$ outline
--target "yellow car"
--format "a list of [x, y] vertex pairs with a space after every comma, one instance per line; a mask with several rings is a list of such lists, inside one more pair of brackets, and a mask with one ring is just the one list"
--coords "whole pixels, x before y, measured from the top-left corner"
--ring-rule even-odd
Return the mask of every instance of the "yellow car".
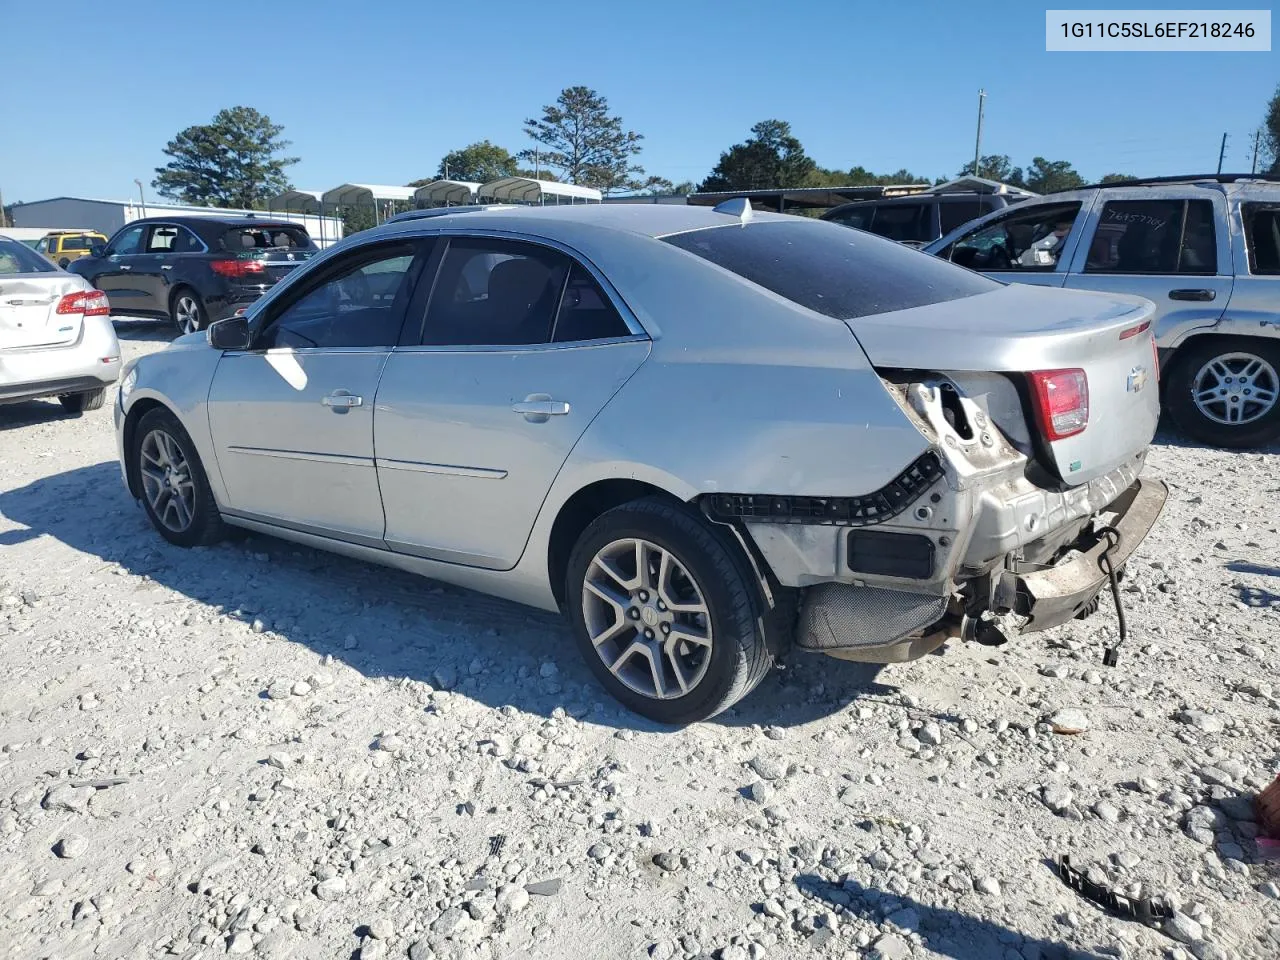
[[92, 245], [97, 244], [105, 246], [107, 239], [103, 234], [90, 231], [51, 231], [37, 242], [35, 249], [39, 252], [65, 269], [72, 261], [89, 254]]

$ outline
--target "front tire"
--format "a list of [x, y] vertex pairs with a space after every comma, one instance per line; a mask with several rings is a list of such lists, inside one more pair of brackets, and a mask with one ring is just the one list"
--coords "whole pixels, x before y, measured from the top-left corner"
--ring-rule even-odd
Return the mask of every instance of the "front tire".
[[142, 494], [142, 502], [150, 520], [160, 534], [171, 543], [186, 547], [212, 544], [225, 536], [225, 527], [211, 492], [207, 476], [191, 439], [176, 417], [166, 409], [156, 408], [144, 414], [133, 433], [133, 448], [130, 454]]
[[191, 289], [182, 287], [172, 297], [170, 308], [171, 318], [180, 334], [189, 334], [207, 328], [207, 314], [199, 296]]
[[612, 695], [634, 712], [664, 724], [685, 724], [713, 717], [743, 698], [767, 674], [772, 662], [760, 591], [741, 561], [702, 518], [685, 507], [658, 498], [645, 498], [606, 511], [584, 531], [571, 553], [566, 574], [566, 606], [577, 642], [593, 673]]
[[96, 390], [58, 396], [60, 403], [67, 412], [76, 414], [99, 409], [104, 405], [106, 394], [106, 387]]
[[1208, 445], [1232, 448], [1248, 448], [1264, 445], [1280, 438], [1280, 344], [1251, 338], [1233, 337], [1207, 341], [1198, 345], [1193, 342], [1180, 351], [1166, 379], [1165, 402], [1174, 421], [1186, 435]]
[[59, 259], [58, 263], [59, 267], [65, 270], [68, 268], [71, 261], [68, 258], [64, 257]]

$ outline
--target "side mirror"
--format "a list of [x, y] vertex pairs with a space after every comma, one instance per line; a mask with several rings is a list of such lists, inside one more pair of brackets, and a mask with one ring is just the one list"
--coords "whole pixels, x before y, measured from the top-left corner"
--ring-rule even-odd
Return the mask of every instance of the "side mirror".
[[250, 348], [252, 339], [247, 318], [240, 316], [234, 316], [211, 324], [207, 331], [208, 342], [214, 349], [223, 350], [245, 350]]
[[89, 246], [89, 252], [92, 257], [99, 258], [105, 256], [106, 252], [106, 245], [98, 242], [91, 242]]

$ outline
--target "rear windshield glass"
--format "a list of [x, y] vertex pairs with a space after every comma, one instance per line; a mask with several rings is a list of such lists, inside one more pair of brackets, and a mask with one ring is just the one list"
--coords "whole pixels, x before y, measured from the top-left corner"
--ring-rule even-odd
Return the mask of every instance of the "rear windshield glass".
[[968, 297], [998, 289], [1001, 284], [900, 244], [828, 223], [798, 220], [794, 223], [776, 221], [699, 230], [666, 237], [665, 241], [706, 259], [807, 308], [830, 317], [846, 319], [885, 313]]
[[0, 276], [4, 276], [29, 273], [55, 272], [58, 268], [51, 262], [25, 245], [7, 238], [0, 237]]
[[264, 251], [274, 249], [315, 249], [308, 233], [300, 227], [275, 225], [265, 225], [261, 227], [238, 227], [227, 230], [222, 239], [223, 247], [230, 252], [253, 250]]

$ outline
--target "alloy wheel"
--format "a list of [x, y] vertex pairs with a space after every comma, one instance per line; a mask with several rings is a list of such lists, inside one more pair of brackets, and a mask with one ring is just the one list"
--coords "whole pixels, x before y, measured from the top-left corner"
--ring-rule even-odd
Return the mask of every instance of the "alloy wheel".
[[586, 628], [594, 649], [608, 670], [629, 689], [648, 698], [663, 700], [683, 696], [696, 687], [706, 674], [711, 658], [713, 640], [711, 618], [704, 592], [684, 565], [673, 553], [645, 539], [629, 538], [612, 541], [596, 553], [586, 571], [581, 600]]
[[175, 316], [179, 327], [185, 335], [199, 330], [199, 306], [193, 297], [184, 294], [177, 299], [175, 306]]
[[1274, 367], [1262, 358], [1248, 352], [1236, 352], [1218, 355], [1202, 365], [1192, 381], [1192, 397], [1197, 408], [1204, 417], [1218, 424], [1236, 426], [1251, 423], [1264, 417], [1272, 411], [1280, 395], [1280, 380]]
[[194, 515], [195, 488], [189, 463], [180, 445], [170, 434], [160, 429], [153, 429], [144, 438], [140, 447], [140, 472], [144, 495], [154, 515], [166, 528], [175, 533], [182, 533], [191, 525]]

